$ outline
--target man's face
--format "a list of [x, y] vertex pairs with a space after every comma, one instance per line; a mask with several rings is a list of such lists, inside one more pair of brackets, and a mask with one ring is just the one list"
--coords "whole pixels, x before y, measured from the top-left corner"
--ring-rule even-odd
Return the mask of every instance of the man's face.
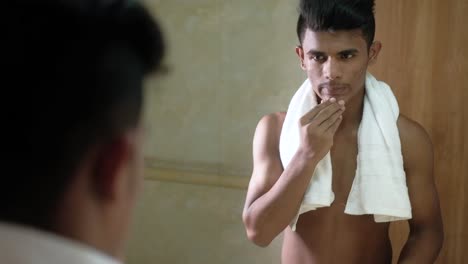
[[317, 32], [307, 29], [302, 43], [302, 47], [298, 47], [296, 51], [301, 60], [301, 66], [306, 73], [318, 98], [322, 100], [326, 100], [332, 97], [346, 102], [355, 97], [363, 94], [366, 74], [368, 65], [375, 52], [374, 46], [369, 53], [367, 44], [360, 29], [352, 30], [343, 30], [332, 32]]

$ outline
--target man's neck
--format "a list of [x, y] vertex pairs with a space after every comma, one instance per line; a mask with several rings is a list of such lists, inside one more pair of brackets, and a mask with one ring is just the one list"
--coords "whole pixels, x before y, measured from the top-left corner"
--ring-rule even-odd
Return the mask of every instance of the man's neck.
[[82, 177], [77, 177], [75, 183], [63, 197], [60, 204], [57, 207], [54, 217], [54, 227], [53, 232], [67, 238], [87, 245], [115, 258], [119, 258], [123, 244], [122, 233], [123, 228], [120, 219], [116, 218], [114, 213], [119, 210], [110, 208], [110, 205], [97, 203], [95, 199], [83, 191], [86, 178]]

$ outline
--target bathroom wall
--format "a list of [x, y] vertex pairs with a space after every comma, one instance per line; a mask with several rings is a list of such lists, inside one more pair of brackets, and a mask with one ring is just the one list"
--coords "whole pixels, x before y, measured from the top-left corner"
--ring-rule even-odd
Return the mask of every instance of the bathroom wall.
[[134, 237], [130, 244], [128, 259], [129, 264], [179, 263], [220, 264], [246, 264], [267, 263], [280, 264], [281, 237], [277, 238], [268, 248], [260, 248], [255, 246], [247, 240], [241, 221], [242, 202], [245, 195], [245, 190], [210, 186], [156, 181], [147, 181], [143, 196], [137, 209], [134, 227]]
[[250, 153], [252, 137], [258, 120], [264, 115], [274, 111], [286, 110], [289, 99], [303, 79], [303, 74], [299, 67], [294, 50], [298, 42], [295, 34], [296, 6], [292, 1], [273, 1], [249, 0], [233, 1], [211, 0], [178, 0], [174, 1], [147, 1], [150, 8], [160, 19], [168, 39], [169, 51], [168, 62], [171, 72], [161, 83], [157, 82], [158, 88], [151, 89], [153, 82], [149, 81], [148, 120], [149, 124], [147, 157], [172, 163], [183, 163], [187, 166], [215, 167], [226, 174], [249, 176], [252, 164]]
[[267, 248], [259, 248], [247, 240], [241, 219], [241, 215], [248, 181], [252, 169], [251, 143], [257, 122], [263, 115], [276, 111], [285, 111], [289, 100], [304, 78], [294, 51], [298, 42], [295, 31], [296, 7], [294, 2], [249, 0], [232, 1], [210, 0], [177, 0], [173, 1], [145, 1], [163, 25], [169, 48], [166, 64], [171, 70], [164, 78], [149, 79], [147, 83], [146, 121], [148, 130], [146, 151], [147, 165], [145, 188], [136, 213], [133, 238], [129, 246], [128, 264], [168, 263], [280, 263], [280, 236]]

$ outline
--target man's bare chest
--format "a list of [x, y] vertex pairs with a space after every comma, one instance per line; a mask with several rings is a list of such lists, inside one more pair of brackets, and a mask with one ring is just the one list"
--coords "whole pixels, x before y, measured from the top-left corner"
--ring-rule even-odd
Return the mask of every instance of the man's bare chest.
[[346, 203], [348, 195], [350, 191], [356, 173], [358, 148], [357, 147], [357, 138], [352, 136], [344, 136], [335, 138], [334, 144], [330, 152], [331, 156], [332, 166], [332, 189], [335, 194], [335, 202], [342, 202]]

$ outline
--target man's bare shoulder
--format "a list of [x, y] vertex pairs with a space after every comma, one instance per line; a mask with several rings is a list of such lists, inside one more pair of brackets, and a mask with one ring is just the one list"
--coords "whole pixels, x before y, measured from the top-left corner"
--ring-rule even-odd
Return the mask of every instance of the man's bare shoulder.
[[276, 112], [263, 116], [259, 122], [256, 129], [254, 138], [253, 142], [254, 152], [254, 160], [263, 160], [268, 157], [275, 156], [279, 156], [279, 140], [286, 113], [282, 112]]
[[430, 138], [424, 127], [417, 122], [403, 115], [400, 115], [397, 122], [398, 127], [402, 144], [404, 143], [408, 145], [421, 145], [419, 144], [428, 145], [432, 145]]
[[276, 113], [271, 113], [262, 117], [257, 126], [257, 132], [260, 128], [265, 134], [269, 134], [275, 137], [279, 137], [286, 116], [286, 112], [274, 112]]
[[[425, 164], [428, 165], [433, 165], [428, 163], [432, 163], [432, 154], [433, 156], [432, 143], [430, 137], [424, 128], [417, 122], [403, 115], [400, 115], [397, 122], [398, 127], [399, 131], [403, 155], [405, 166], [405, 168], [410, 168], [416, 166]], [[424, 164], [417, 164], [422, 162]]]
[[264, 123], [265, 125], [277, 127], [279, 126], [282, 127], [282, 125], [286, 116], [286, 112], [275, 112], [266, 115], [262, 117], [259, 123]]

